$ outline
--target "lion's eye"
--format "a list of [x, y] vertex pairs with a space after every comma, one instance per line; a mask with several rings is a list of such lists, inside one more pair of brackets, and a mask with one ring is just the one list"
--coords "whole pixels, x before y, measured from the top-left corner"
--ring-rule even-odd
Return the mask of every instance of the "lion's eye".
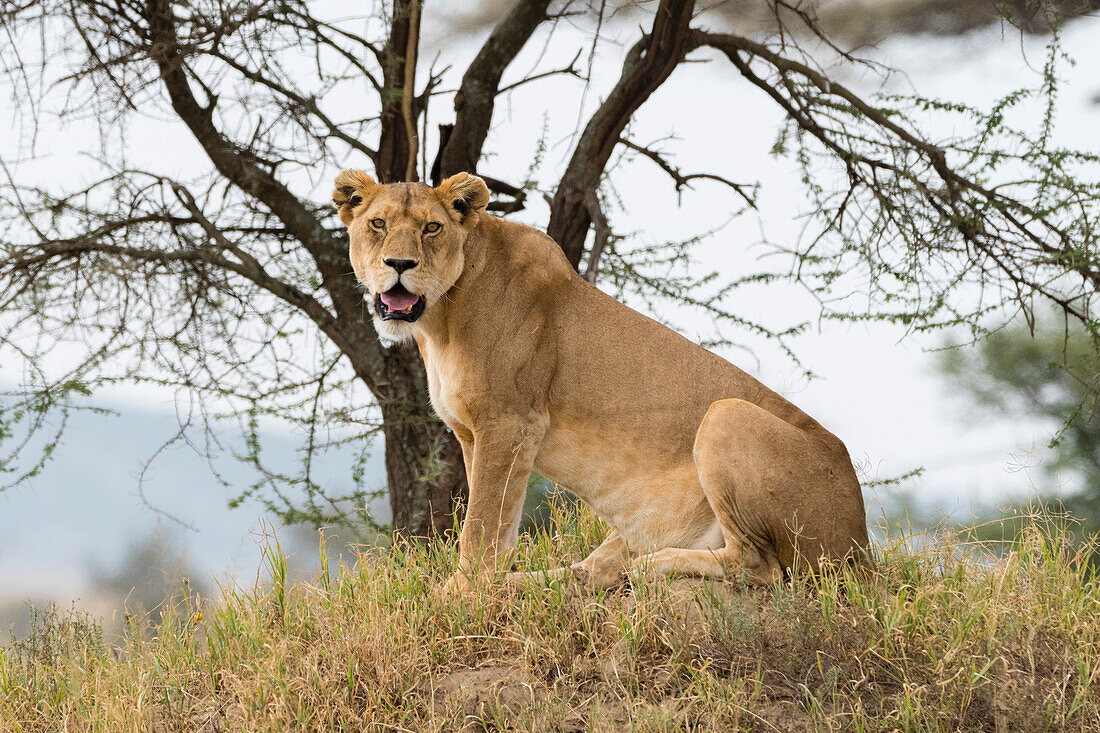
[[434, 222], [430, 222], [424, 227], [424, 232], [429, 234], [437, 232], [442, 228], [441, 224]]
[[379, 230], [383, 230], [386, 228], [386, 224], [384, 220], [380, 218], [376, 218], [369, 221], [372, 227]]

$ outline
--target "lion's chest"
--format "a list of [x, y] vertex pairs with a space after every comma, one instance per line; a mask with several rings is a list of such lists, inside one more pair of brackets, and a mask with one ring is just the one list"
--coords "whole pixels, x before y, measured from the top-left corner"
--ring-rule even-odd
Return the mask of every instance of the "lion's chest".
[[447, 351], [424, 349], [423, 352], [429, 386], [429, 393], [433, 409], [440, 418], [461, 438], [467, 440], [472, 439], [472, 422], [469, 409], [463, 398], [459, 360], [454, 354]]

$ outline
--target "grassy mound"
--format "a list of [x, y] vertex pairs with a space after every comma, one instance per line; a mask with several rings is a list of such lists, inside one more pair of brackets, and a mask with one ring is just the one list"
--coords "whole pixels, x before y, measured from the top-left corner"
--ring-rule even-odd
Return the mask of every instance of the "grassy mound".
[[[1004, 553], [945, 539], [919, 545], [891, 539], [876, 549], [876, 571], [800, 579], [766, 590], [747, 590], [732, 582], [637, 579], [621, 589], [593, 593], [566, 582], [554, 586], [494, 591], [460, 601], [442, 598], [434, 591], [454, 566], [453, 549], [440, 545], [363, 553], [354, 568], [322, 566], [315, 583], [287, 584], [287, 561], [276, 542], [267, 549], [267, 581], [249, 592], [227, 591], [217, 602], [192, 598], [150, 631], [136, 620], [119, 646], [106, 643], [96, 625], [75, 614], [41, 616], [32, 635], [0, 650], [0, 730], [198, 730], [441, 730], [992, 730], [1097, 729], [1100, 725], [1100, 584], [1060, 528], [1030, 523]], [[529, 569], [574, 562], [598, 541], [602, 528], [583, 513], [579, 518], [558, 517], [558, 534], [525, 537], [518, 562]]]

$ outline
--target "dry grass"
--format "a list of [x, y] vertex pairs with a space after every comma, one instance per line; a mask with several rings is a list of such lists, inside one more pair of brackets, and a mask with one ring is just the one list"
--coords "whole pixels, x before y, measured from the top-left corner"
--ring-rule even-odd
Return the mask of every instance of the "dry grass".
[[[439, 546], [363, 554], [356, 566], [320, 573], [315, 583], [286, 584], [286, 559], [275, 542], [267, 552], [267, 583], [249, 592], [228, 592], [217, 602], [190, 600], [149, 635], [138, 622], [120, 648], [105, 644], [94, 623], [72, 614], [43, 616], [31, 636], [0, 651], [0, 731], [250, 730], [598, 730], [1063, 730], [1100, 729], [1100, 587], [1061, 530], [1031, 523], [1007, 553], [996, 559], [979, 548], [943, 540], [915, 549], [900, 539], [879, 547], [877, 571], [802, 579], [766, 590], [746, 590], [733, 583], [642, 581], [602, 594], [569, 585], [492, 592], [461, 601], [439, 598], [433, 591], [452, 568], [452, 550]], [[588, 517], [559, 517], [559, 534], [529, 536], [521, 549], [521, 565], [538, 567], [570, 562], [595, 543], [602, 529]]]

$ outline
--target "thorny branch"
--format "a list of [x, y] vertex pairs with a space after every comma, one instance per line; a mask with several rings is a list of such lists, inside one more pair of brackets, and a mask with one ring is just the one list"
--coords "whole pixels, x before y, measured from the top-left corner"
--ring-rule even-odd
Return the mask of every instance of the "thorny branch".
[[[763, 45], [738, 36], [695, 31], [692, 39], [698, 46], [710, 46], [722, 52], [746, 79], [762, 90], [777, 103], [800, 129], [813, 137], [845, 164], [851, 185], [877, 192], [884, 189], [881, 172], [912, 185], [914, 192], [960, 235], [967, 247], [983, 254], [1024, 291], [1031, 290], [1058, 304], [1066, 312], [1087, 323], [1092, 318], [1087, 306], [1059, 293], [1056, 284], [1030, 279], [1020, 271], [1020, 259], [1009, 251], [1012, 239], [1031, 245], [1066, 272], [1076, 272], [1094, 292], [1100, 291], [1100, 263], [1088, 251], [1088, 241], [1078, 241], [1066, 226], [1041, 208], [1033, 207], [958, 172], [948, 161], [947, 150], [928, 141], [843, 85], [834, 82], [806, 64], [782, 56]], [[840, 99], [868, 124], [882, 131], [889, 138], [871, 146], [871, 154], [858, 149], [849, 133], [829, 126], [830, 96]], [[941, 182], [938, 186], [920, 176], [921, 167], [908, 156], [901, 164], [895, 159], [898, 149], [919, 157]], [[779, 74], [779, 83], [761, 77], [750, 64], [753, 58], [764, 61]], [[1071, 193], [1071, 204], [1089, 204], [1087, 189]], [[799, 78], [824, 97], [814, 98], [798, 83]], [[849, 194], [833, 217], [836, 222], [852, 198]]]

